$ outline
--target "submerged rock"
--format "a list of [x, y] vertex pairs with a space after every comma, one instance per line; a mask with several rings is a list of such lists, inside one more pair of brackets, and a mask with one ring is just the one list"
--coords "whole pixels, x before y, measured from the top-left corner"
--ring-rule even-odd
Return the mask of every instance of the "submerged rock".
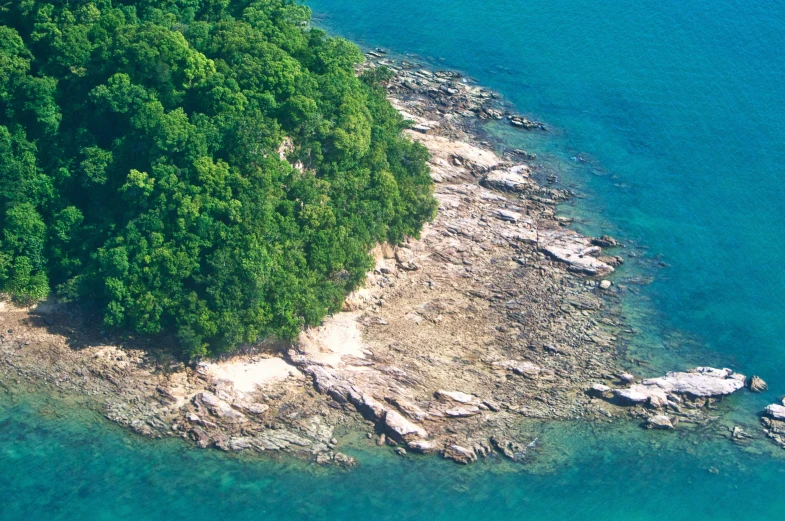
[[754, 374], [750, 379], [749, 384], [750, 391], [759, 393], [768, 390], [768, 385], [764, 380]]

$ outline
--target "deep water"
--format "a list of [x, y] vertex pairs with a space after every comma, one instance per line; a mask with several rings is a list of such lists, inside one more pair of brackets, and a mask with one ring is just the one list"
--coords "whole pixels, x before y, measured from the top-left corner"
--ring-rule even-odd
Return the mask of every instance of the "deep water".
[[[637, 370], [654, 372], [706, 362], [760, 375], [770, 383], [770, 393], [735, 397], [725, 403], [734, 410], [727, 420], [755, 430], [758, 410], [785, 394], [785, 315], [783, 308], [785, 241], [785, 168], [781, 167], [785, 132], [785, 4], [776, 1], [576, 0], [309, 0], [320, 26], [365, 45], [418, 54], [423, 62], [460, 70], [498, 91], [529, 116], [544, 121], [552, 131], [546, 134], [514, 132], [502, 124], [488, 128], [492, 135], [535, 153], [560, 174], [562, 183], [585, 195], [560, 209], [589, 233], [609, 232], [623, 239], [639, 257], [629, 259], [614, 281], [631, 288], [624, 307], [639, 333], [629, 355], [647, 362]], [[286, 461], [248, 459], [192, 449], [180, 442], [143, 440], [117, 429], [92, 413], [34, 396], [16, 400], [0, 393], [0, 520], [43, 520], [360, 519], [715, 520], [749, 517], [764, 521], [785, 519], [785, 452], [762, 443], [746, 451], [701, 433], [657, 433], [620, 425], [596, 427], [580, 424], [528, 425], [541, 441], [530, 465], [518, 468], [494, 462], [463, 469], [434, 458], [399, 458], [358, 441], [353, 451], [363, 464], [356, 472], [325, 471]], [[653, 277], [651, 285], [629, 284], [632, 277]]]

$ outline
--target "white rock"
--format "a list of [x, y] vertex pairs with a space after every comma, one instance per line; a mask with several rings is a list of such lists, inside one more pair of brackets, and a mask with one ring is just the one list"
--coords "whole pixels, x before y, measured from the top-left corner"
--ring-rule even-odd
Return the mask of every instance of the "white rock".
[[458, 391], [451, 391], [439, 390], [435, 393], [438, 398], [447, 399], [461, 403], [468, 404], [477, 402], [477, 398], [473, 395], [465, 393]]
[[452, 417], [467, 417], [479, 414], [480, 410], [478, 406], [471, 406], [469, 407], [455, 407], [444, 411], [445, 415]]
[[664, 429], [671, 430], [675, 428], [671, 420], [668, 416], [661, 414], [660, 414], [649, 417], [647, 420], [647, 427], [654, 429]]
[[409, 442], [428, 437], [428, 433], [422, 428], [409, 421], [396, 411], [388, 410], [385, 415], [384, 420], [387, 427], [392, 435], [402, 441]]
[[410, 450], [424, 454], [432, 453], [435, 449], [435, 448], [432, 442], [423, 440], [415, 440], [407, 444]]
[[539, 232], [538, 242], [539, 250], [555, 260], [568, 264], [572, 270], [591, 276], [606, 275], [614, 271], [614, 268], [591, 255], [597, 254], [601, 251], [591, 245], [591, 240], [572, 231], [559, 229], [560, 230], [543, 230]]
[[495, 170], [488, 173], [483, 180], [483, 185], [492, 188], [510, 191], [523, 191], [528, 183], [528, 173], [523, 169], [511, 170]]
[[650, 394], [644, 390], [639, 390], [632, 388], [628, 389], [615, 389], [614, 394], [623, 401], [626, 402], [636, 404], [646, 404], [649, 400]]
[[689, 372], [670, 372], [664, 377], [648, 379], [643, 382], [644, 386], [654, 389], [658, 388], [668, 393], [687, 394], [698, 397], [708, 397], [728, 395], [741, 389], [745, 386], [746, 377], [729, 369], [718, 369], [707, 367], [699, 367]]
[[768, 405], [765, 410], [765, 414], [770, 417], [775, 419], [785, 421], [785, 406], [776, 404]]

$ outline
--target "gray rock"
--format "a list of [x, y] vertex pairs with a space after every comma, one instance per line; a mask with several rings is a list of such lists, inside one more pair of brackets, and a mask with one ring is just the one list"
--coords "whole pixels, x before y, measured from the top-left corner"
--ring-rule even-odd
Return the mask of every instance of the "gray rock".
[[501, 220], [514, 223], [519, 221], [522, 216], [520, 213], [507, 210], [503, 209], [498, 209], [496, 213], [496, 217]]

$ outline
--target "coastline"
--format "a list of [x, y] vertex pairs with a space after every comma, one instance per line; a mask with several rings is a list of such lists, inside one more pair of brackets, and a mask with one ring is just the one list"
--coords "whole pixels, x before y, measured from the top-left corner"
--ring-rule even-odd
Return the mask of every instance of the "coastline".
[[[396, 248], [382, 245], [376, 250], [377, 265], [364, 288], [348, 298], [343, 311], [318, 328], [304, 332], [295, 346], [261, 345], [255, 353], [193, 367], [153, 359], [149, 351], [103, 343], [87, 334], [79, 341], [82, 318], [61, 307], [43, 305], [34, 310], [3, 309], [3, 372], [3, 382], [20, 380], [90, 397], [108, 418], [148, 437], [176, 436], [191, 439], [199, 446], [231, 450], [283, 451], [324, 464], [355, 465], [354, 459], [341, 453], [336, 431], [365, 430], [374, 444], [393, 444], [397, 451], [437, 452], [463, 463], [496, 454], [522, 460], [533, 440], [520, 435], [515, 427], [520, 419], [611, 421], [634, 419], [644, 423], [654, 416], [649, 401], [626, 407], [612, 388], [627, 389], [632, 383], [620, 367], [615, 342], [624, 329], [623, 319], [612, 312], [615, 290], [601, 278], [610, 275], [620, 259], [601, 250], [613, 246], [609, 238], [586, 238], [570, 230], [555, 209], [570, 194], [535, 182], [534, 160], [523, 151], [500, 157], [471, 129], [483, 119], [505, 117], [494, 93], [462, 82], [454, 73], [401, 68], [390, 89], [394, 105], [417, 124], [407, 133], [430, 149], [440, 213], [417, 240]], [[709, 424], [711, 415], [695, 400], [678, 415], [684, 423]], [[520, 121], [520, 128], [541, 131], [537, 123]], [[708, 396], [701, 405], [712, 408], [714, 398]]]

